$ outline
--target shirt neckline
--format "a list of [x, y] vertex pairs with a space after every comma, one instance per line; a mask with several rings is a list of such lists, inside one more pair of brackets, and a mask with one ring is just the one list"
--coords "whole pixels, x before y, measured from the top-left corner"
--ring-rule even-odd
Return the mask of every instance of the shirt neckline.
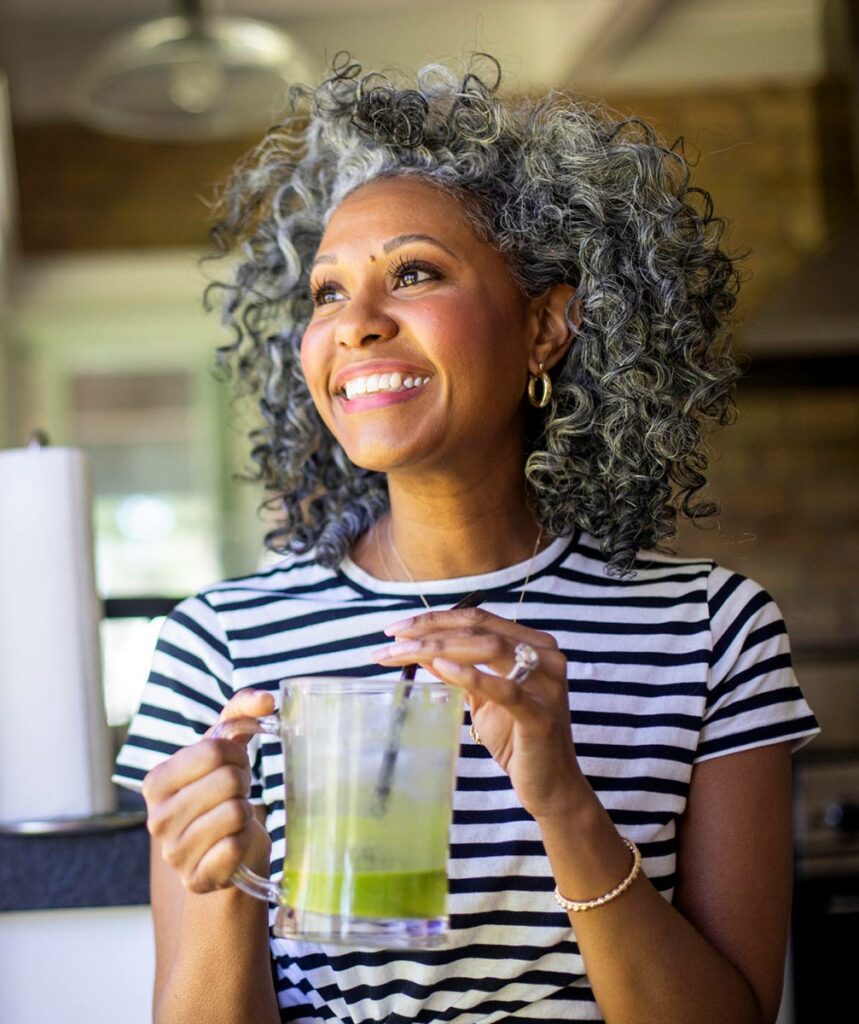
[[558, 537], [534, 557], [532, 566], [531, 556], [513, 565], [485, 573], [466, 576], [438, 579], [410, 581], [396, 581], [382, 580], [371, 575], [355, 563], [347, 552], [337, 570], [350, 583], [365, 592], [403, 597], [418, 597], [418, 590], [426, 596], [439, 594], [466, 593], [475, 590], [493, 590], [505, 588], [524, 580], [531, 569], [529, 582], [562, 558], [575, 540], [579, 530], [572, 533]]

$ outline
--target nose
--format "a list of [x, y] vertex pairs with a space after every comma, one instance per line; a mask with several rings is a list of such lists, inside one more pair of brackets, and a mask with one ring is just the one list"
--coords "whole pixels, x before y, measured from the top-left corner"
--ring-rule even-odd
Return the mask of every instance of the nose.
[[395, 320], [375, 303], [368, 299], [357, 301], [353, 298], [346, 309], [338, 316], [335, 337], [336, 344], [351, 348], [359, 348], [372, 342], [389, 340], [398, 334], [398, 326]]

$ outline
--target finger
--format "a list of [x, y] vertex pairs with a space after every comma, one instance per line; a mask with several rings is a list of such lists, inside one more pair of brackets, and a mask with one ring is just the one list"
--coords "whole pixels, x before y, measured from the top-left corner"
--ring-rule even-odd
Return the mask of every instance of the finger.
[[205, 737], [196, 743], [180, 749], [148, 773], [143, 780], [142, 793], [147, 804], [151, 806], [171, 797], [175, 793], [199, 779], [203, 778], [223, 765], [232, 764], [242, 768], [248, 764], [246, 748], [228, 740]]
[[470, 628], [498, 632], [516, 639], [530, 643], [534, 646], [551, 646], [557, 643], [551, 635], [508, 620], [479, 607], [477, 608], [453, 609], [427, 612], [409, 619], [400, 620], [388, 626], [384, 631], [386, 635], [407, 638], [417, 637], [441, 629]]
[[153, 801], [147, 816], [147, 826], [150, 833], [163, 841], [177, 840], [195, 819], [228, 800], [246, 797], [250, 791], [250, 769], [246, 758], [244, 765], [225, 763], [203, 777], [183, 787], [170, 797], [160, 802]]
[[443, 681], [463, 689], [468, 695], [477, 698], [482, 702], [491, 701], [502, 706], [510, 712], [513, 717], [523, 721], [533, 718], [536, 711], [522, 685], [498, 676], [483, 672], [473, 665], [463, 665], [445, 658], [436, 658], [426, 666]]
[[202, 857], [191, 873], [187, 877], [186, 886], [191, 892], [203, 893], [230, 887], [232, 877], [238, 867], [247, 856], [251, 843], [250, 827], [240, 831], [226, 835], [214, 844]]
[[[461, 636], [450, 634], [435, 635], [422, 639], [400, 642], [374, 652], [371, 656], [377, 663], [389, 666], [402, 665], [414, 663], [425, 664], [438, 656], [463, 664], [479, 664], [487, 666], [497, 673], [506, 675], [517, 662], [516, 648], [521, 641], [494, 633]], [[566, 687], [566, 657], [556, 648], [534, 648], [538, 656], [537, 664], [532, 668], [531, 673], [539, 672]]]
[[[237, 797], [221, 803], [194, 819], [178, 839], [168, 839], [161, 842], [162, 857], [184, 877], [189, 879], [198, 873], [199, 867], [211, 850], [226, 837], [238, 834], [247, 829], [254, 817], [250, 803], [245, 799]], [[231, 871], [224, 877], [220, 877], [217, 881], [227, 884], [231, 875]]]
[[216, 890], [229, 888], [232, 883], [232, 876], [246, 857], [251, 844], [250, 832], [246, 831], [226, 836], [222, 839], [205, 854], [185, 884], [190, 891], [197, 893], [204, 893]]
[[[238, 692], [227, 704], [222, 711], [218, 722], [206, 735], [214, 735], [245, 747], [253, 735], [259, 731], [258, 724], [259, 718], [270, 714], [274, 709], [274, 696], [266, 691], [244, 690]], [[224, 723], [231, 723], [225, 730]]]
[[515, 642], [509, 637], [496, 633], [484, 633], [470, 635], [434, 634], [428, 637], [396, 643], [372, 652], [371, 657], [382, 665], [398, 665], [429, 662], [436, 657], [448, 658], [462, 664], [482, 663], [498, 671], [506, 671], [513, 666]]
[[274, 696], [270, 692], [263, 690], [244, 689], [238, 691], [227, 703], [222, 710], [218, 721], [244, 717], [256, 717], [272, 713], [275, 706]]

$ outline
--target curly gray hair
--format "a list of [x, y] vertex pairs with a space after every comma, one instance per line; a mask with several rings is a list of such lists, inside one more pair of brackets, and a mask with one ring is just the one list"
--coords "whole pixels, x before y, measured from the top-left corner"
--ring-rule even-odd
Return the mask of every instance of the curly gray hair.
[[338, 54], [319, 87], [293, 86], [289, 112], [236, 167], [216, 199], [212, 257], [234, 254], [230, 281], [211, 284], [205, 296], [219, 288], [224, 321], [233, 331], [233, 342], [218, 349], [219, 364], [260, 401], [261, 426], [251, 433], [255, 480], [262, 481], [280, 521], [265, 539], [272, 552], [314, 550], [319, 564], [334, 567], [353, 543], [389, 506], [386, 476], [353, 465], [317, 415], [301, 370], [298, 348], [312, 310], [308, 273], [328, 219], [343, 198], [362, 184], [384, 176], [415, 175], [458, 197], [477, 232], [504, 255], [512, 275], [527, 295], [539, 295], [555, 282], [576, 285], [566, 315], [572, 330], [572, 302], [582, 303], [578, 339], [554, 371], [551, 402], [545, 410], [529, 410], [525, 478], [535, 512], [548, 533], [562, 536], [576, 524], [599, 539], [610, 575], [631, 576], [638, 549], [668, 550], [680, 513], [696, 522], [719, 514], [716, 503], [695, 500], [707, 481], [706, 428], [732, 422], [738, 368], [731, 354], [728, 322], [740, 280], [735, 263], [719, 246], [725, 223], [714, 216], [709, 193], [692, 186], [681, 140], [667, 147], [649, 125], [634, 117], [617, 118], [598, 105], [555, 91], [539, 99], [505, 100], [499, 96], [500, 68], [492, 56], [474, 53], [460, 77], [439, 63], [422, 67], [413, 83], [401, 83], [391, 74], [367, 73], [346, 54]]

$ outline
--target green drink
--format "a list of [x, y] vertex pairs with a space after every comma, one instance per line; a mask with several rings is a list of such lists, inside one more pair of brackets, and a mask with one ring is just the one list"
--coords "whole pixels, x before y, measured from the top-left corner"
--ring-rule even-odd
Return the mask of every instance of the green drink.
[[286, 891], [292, 894], [292, 899], [304, 909], [317, 914], [339, 914], [342, 909], [349, 909], [356, 918], [439, 918], [445, 914], [447, 894], [447, 877], [444, 869], [439, 871], [361, 872], [349, 876], [335, 873], [287, 871], [284, 876]]
[[[315, 913], [371, 918], [432, 919], [446, 915], [449, 814], [445, 808], [424, 803], [422, 807], [395, 791], [384, 814], [350, 815], [346, 800], [329, 814], [292, 813], [287, 824], [287, 862], [283, 885], [291, 906]], [[359, 804], [369, 804], [374, 795], [371, 790], [360, 798]], [[373, 766], [378, 774], [377, 757]]]
[[284, 723], [291, 737], [286, 747], [286, 862], [282, 885], [284, 897], [296, 920], [303, 920], [302, 932], [333, 927], [358, 941], [373, 940], [378, 934], [389, 939], [417, 930], [430, 937], [446, 928], [447, 866], [452, 789], [462, 716], [462, 697], [441, 683], [416, 684], [408, 702], [408, 712], [398, 737], [398, 751], [389, 795], [380, 803], [378, 789], [386, 745], [389, 741], [395, 683], [341, 680], [316, 687], [311, 698], [299, 693], [285, 702]]
[[[376, 946], [426, 946], [443, 944], [447, 933], [447, 863], [453, 792], [463, 713], [462, 693], [439, 682], [413, 682], [402, 718], [395, 718], [396, 680], [321, 677], [284, 680], [280, 715], [259, 719], [256, 730], [281, 736], [284, 742], [284, 763], [286, 859], [280, 886], [241, 867], [233, 880], [246, 891], [279, 904], [273, 931], [280, 936], [321, 942]], [[248, 719], [230, 728], [248, 733]], [[385, 753], [396, 749], [393, 771]]]

